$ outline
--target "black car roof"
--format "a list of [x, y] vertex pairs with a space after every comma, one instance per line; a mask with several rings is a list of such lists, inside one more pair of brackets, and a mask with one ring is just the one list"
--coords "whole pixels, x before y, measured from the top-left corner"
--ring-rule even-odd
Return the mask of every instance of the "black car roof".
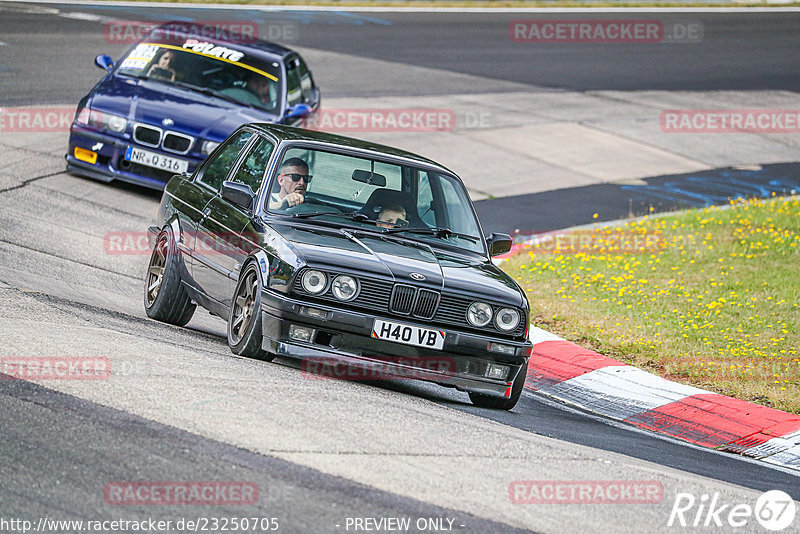
[[260, 39], [232, 40], [219, 39], [192, 32], [192, 22], [171, 21], [152, 29], [148, 35], [142, 40], [147, 40], [151, 36], [156, 35], [160, 32], [168, 35], [172, 38], [180, 37], [191, 38], [200, 38], [205, 41], [215, 44], [233, 46], [245, 52], [255, 52], [261, 55], [269, 55], [271, 59], [278, 58], [282, 59], [293, 52], [292, 50], [273, 42], [265, 41]]
[[371, 151], [415, 161], [430, 167], [435, 167], [452, 174], [450, 170], [434, 161], [401, 149], [335, 134], [313, 130], [310, 130], [271, 123], [253, 123], [249, 126], [273, 135], [282, 141], [307, 141], [329, 143], [345, 147]]

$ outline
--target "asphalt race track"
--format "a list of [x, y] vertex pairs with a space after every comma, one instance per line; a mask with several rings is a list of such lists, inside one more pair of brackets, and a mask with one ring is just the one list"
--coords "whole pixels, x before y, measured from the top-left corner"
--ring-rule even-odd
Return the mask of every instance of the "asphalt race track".
[[[693, 446], [622, 426], [527, 392], [511, 413], [473, 408], [466, 394], [416, 382], [372, 383], [309, 379], [292, 359], [267, 363], [235, 357], [226, 346], [224, 323], [200, 310], [184, 329], [149, 321], [142, 308], [142, 274], [148, 258], [145, 248], [116, 254], [106, 242], [110, 231], [141, 235], [154, 219], [160, 195], [131, 186], [93, 182], [63, 173], [64, 132], [0, 133], [0, 356], [91, 356], [108, 358], [113, 367], [109, 380], [28, 382], [0, 378], [0, 519], [136, 520], [256, 516], [279, 519], [279, 532], [354, 532], [353, 518], [436, 519], [411, 532], [652, 532], [692, 530], [666, 526], [677, 494], [718, 495], [725, 504], [753, 503], [761, 492], [778, 488], [800, 501], [800, 479], [795, 472]], [[688, 50], [680, 43], [662, 44], [652, 56], [633, 46], [559, 45], [533, 55], [503, 33], [512, 19], [552, 16], [505, 13], [422, 13], [157, 9], [142, 7], [1, 3], [0, 8], [0, 106], [74, 105], [101, 75], [91, 62], [97, 53], [121, 54], [130, 44], [110, 42], [102, 31], [107, 20], [257, 20], [262, 27], [287, 28], [310, 62], [326, 52], [375, 60], [380, 69], [364, 73], [347, 64], [322, 63], [314, 73], [326, 97], [443, 95], [527, 90], [532, 93], [571, 90], [796, 90], [800, 82], [800, 53], [796, 50], [800, 13], [687, 13], [658, 15], [666, 22], [701, 22], [708, 38]], [[608, 220], [627, 215], [634, 192], [616, 185], [486, 201], [478, 209], [493, 228], [513, 230], [507, 218], [490, 219], [540, 201], [544, 208], [527, 228], [551, 229], [589, 222], [595, 210], [581, 207], [604, 197]], [[520, 480], [609, 480], [658, 481], [665, 491], [660, 503], [627, 505], [515, 504], [509, 497], [509, 485]], [[103, 488], [118, 481], [237, 481], [257, 484], [258, 500], [246, 505], [127, 506], [110, 503]], [[796, 180], [796, 165], [767, 168]], [[415, 66], [439, 70], [441, 77], [423, 77]], [[762, 531], [754, 519], [736, 532]], [[654, 177], [650, 186], [680, 178]]]

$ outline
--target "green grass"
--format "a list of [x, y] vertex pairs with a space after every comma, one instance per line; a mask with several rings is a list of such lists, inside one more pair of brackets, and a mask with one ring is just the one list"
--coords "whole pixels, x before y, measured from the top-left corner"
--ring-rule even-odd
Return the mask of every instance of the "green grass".
[[800, 202], [797, 198], [774, 198], [763, 200], [736, 201], [724, 208], [714, 207], [631, 221], [623, 225], [573, 233], [533, 247], [502, 265], [525, 288], [532, 306], [531, 322], [602, 353], [675, 381], [800, 414]]

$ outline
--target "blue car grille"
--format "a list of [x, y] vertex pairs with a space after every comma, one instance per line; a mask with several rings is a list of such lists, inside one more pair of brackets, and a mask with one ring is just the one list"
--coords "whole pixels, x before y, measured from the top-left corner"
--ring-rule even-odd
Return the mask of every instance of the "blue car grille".
[[143, 145], [150, 147], [156, 148], [160, 147], [166, 151], [183, 154], [189, 151], [195, 139], [190, 136], [176, 132], [170, 131], [165, 132], [161, 129], [157, 127], [144, 124], [136, 124], [134, 128], [134, 140]]
[[162, 131], [160, 129], [140, 124], [137, 124], [134, 129], [134, 140], [141, 144], [152, 147], [158, 147], [161, 140]]
[[182, 154], [187, 152], [190, 149], [194, 138], [173, 132], [167, 132], [164, 137], [162, 144], [162, 146], [165, 150]]
[[[301, 278], [298, 274], [292, 290], [309, 298], [336, 303], [338, 306], [353, 308], [379, 314], [386, 314], [428, 320], [432, 323], [455, 326], [485, 333], [489, 328], [500, 334], [515, 337], [523, 335], [525, 327], [524, 319], [516, 329], [509, 333], [501, 332], [495, 328], [493, 322], [483, 328], [475, 328], [466, 321], [467, 309], [476, 300], [448, 295], [442, 295], [437, 291], [405, 284], [393, 284], [392, 282], [369, 279], [359, 277], [360, 290], [356, 298], [348, 302], [342, 302], [335, 298], [329, 290], [312, 298], [302, 289]], [[496, 310], [499, 306], [493, 304]]]

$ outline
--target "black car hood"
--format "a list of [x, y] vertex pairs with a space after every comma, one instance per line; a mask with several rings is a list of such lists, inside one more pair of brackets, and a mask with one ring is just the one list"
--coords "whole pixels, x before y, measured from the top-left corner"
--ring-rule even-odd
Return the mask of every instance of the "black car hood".
[[[222, 140], [243, 123], [256, 122], [274, 122], [279, 119], [275, 114], [237, 104], [176, 86], [124, 76], [110, 76], [100, 82], [93, 91], [89, 105], [94, 109], [124, 116], [130, 121], [140, 122], [183, 133], [202, 139]], [[161, 126], [164, 119], [170, 119], [175, 123], [168, 127]]]
[[[371, 232], [300, 225], [272, 224], [273, 228], [292, 244], [306, 264], [314, 267], [366, 274], [391, 279], [396, 282], [407, 283], [453, 294], [463, 294], [471, 298], [480, 297], [516, 306], [522, 306], [523, 298], [521, 291], [513, 280], [490, 262], [473, 259], [436, 250], [424, 243]], [[422, 275], [425, 280], [420, 280], [418, 275]]]

